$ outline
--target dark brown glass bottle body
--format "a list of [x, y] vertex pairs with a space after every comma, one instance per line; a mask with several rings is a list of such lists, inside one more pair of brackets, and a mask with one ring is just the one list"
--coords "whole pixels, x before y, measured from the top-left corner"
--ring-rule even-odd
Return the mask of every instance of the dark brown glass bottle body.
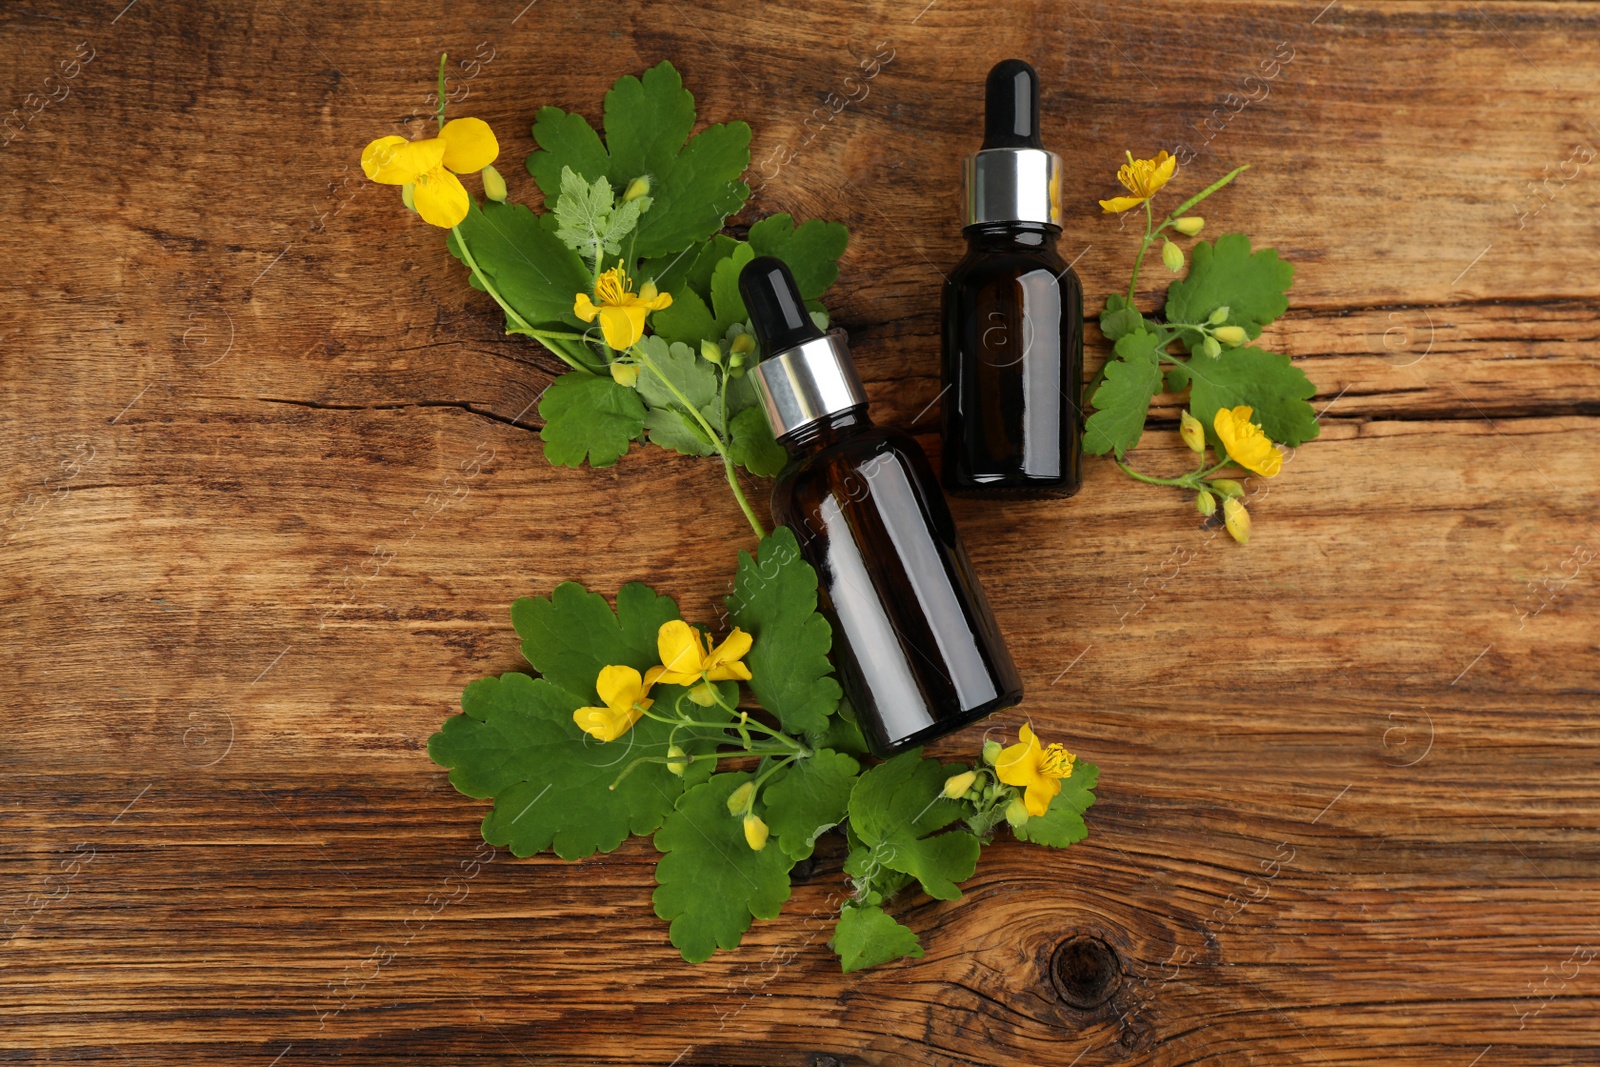
[[1078, 278], [1055, 250], [1059, 229], [1047, 224], [1012, 222], [967, 226], [968, 251], [944, 287], [943, 483], [947, 491], [969, 495], [1072, 495], [1081, 485], [1083, 333], [1082, 287]]
[[833, 651], [838, 676], [873, 752], [883, 758], [949, 732], [1022, 700], [1022, 685], [923, 450], [909, 435], [874, 426], [862, 405], [821, 419], [780, 438], [792, 457], [772, 491], [773, 517], [794, 531], [803, 556], [820, 575], [819, 606], [835, 628]]

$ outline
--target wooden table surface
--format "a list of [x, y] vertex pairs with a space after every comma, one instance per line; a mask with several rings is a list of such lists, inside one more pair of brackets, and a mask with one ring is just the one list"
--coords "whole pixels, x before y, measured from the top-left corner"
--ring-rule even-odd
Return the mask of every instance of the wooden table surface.
[[[3, 595], [0, 1062], [177, 1064], [414, 1063], [773, 1065], [1425, 1064], [1452, 1067], [1600, 1063], [1600, 560], [1595, 515], [1600, 414], [1597, 71], [1600, 7], [1573, 2], [983, 3], [356, 3], [351, 0], [39, 0], [0, 8], [11, 141], [1, 150]], [[494, 124], [514, 196], [538, 198], [522, 166], [534, 110], [549, 103], [593, 115], [614, 78], [672, 59], [709, 121], [749, 120], [754, 160], [796, 153], [735, 224], [780, 211], [847, 222], [852, 241], [829, 301], [851, 338], [878, 415], [937, 447], [938, 283], [962, 250], [955, 204], [960, 156], [976, 147], [983, 74], [998, 57], [1026, 56], [1042, 73], [1047, 138], [1065, 156], [1069, 211], [1062, 247], [1095, 300], [1125, 281], [1134, 241], [1096, 206], [1124, 149], [1195, 148], [1173, 188], [1186, 193], [1242, 161], [1254, 169], [1204, 210], [1212, 234], [1242, 228], [1296, 263], [1291, 313], [1265, 336], [1315, 381], [1322, 428], [1257, 505], [1248, 549], [1197, 528], [1191, 506], [1090, 462], [1083, 492], [1069, 501], [955, 504], [956, 515], [1027, 682], [1025, 715], [1102, 769], [1090, 840], [1062, 853], [998, 843], [957, 903], [910, 896], [896, 910], [923, 935], [927, 958], [841, 977], [822, 921], [843, 890], [838, 854], [826, 855], [777, 921], [756, 924], [742, 949], [687, 967], [650, 911], [650, 844], [577, 864], [496, 853], [463, 894], [440, 888], [478, 849], [482, 804], [456, 794], [424, 749], [469, 680], [521, 666], [507, 605], [570, 577], [605, 591], [642, 578], [697, 612], [722, 594], [749, 532], [712, 465], [640, 448], [606, 471], [555, 469], [542, 458], [533, 404], [560, 364], [501, 325], [430, 231], [354, 167], [361, 146], [420, 112], [440, 50], [451, 52], [462, 113]], [[807, 115], [871, 55], [890, 56], [862, 99], [821, 126]], [[1152, 470], [1181, 464], [1169, 408], [1138, 456]], [[1243, 111], [1223, 102], [1272, 54], [1293, 56]], [[444, 480], [472, 456], [488, 457], [462, 494]], [[424, 924], [402, 924], [442, 891], [452, 902]], [[979, 729], [940, 746], [967, 752]]]

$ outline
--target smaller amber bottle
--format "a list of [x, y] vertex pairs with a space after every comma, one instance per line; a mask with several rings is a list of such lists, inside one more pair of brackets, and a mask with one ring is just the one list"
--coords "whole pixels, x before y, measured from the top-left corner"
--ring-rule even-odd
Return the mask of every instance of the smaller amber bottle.
[[1013, 59], [996, 64], [987, 80], [985, 136], [981, 150], [965, 161], [965, 228], [969, 252], [950, 275], [944, 289], [943, 479], [946, 490], [966, 495], [1072, 495], [1081, 483], [1083, 320], [1081, 283], [1055, 249], [1062, 222], [1059, 157], [1041, 148], [1037, 75], [1028, 63]]
[[772, 492], [773, 519], [793, 529], [802, 554], [819, 574], [819, 607], [832, 622], [835, 670], [873, 753], [883, 758], [941, 736], [1022, 700], [1022, 683], [956, 529], [933, 471], [921, 447], [907, 434], [875, 426], [867, 414], [867, 401], [841, 332], [824, 335], [811, 319], [787, 266], [779, 258], [763, 257], [752, 260], [741, 272], [740, 289], [764, 358], [750, 373], [775, 434], [791, 455]]

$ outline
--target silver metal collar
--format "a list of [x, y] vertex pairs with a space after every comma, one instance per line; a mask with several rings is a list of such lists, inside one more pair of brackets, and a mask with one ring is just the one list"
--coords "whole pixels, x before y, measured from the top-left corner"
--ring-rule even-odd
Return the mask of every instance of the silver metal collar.
[[806, 342], [773, 355], [751, 368], [750, 373], [775, 435], [779, 438], [817, 420], [867, 403], [867, 397], [853, 366], [843, 331], [834, 331], [823, 337]]
[[1030, 222], [1061, 226], [1063, 219], [1060, 191], [1061, 160], [1057, 153], [1035, 148], [997, 148], [982, 150], [966, 158], [964, 168], [965, 226], [985, 223]]

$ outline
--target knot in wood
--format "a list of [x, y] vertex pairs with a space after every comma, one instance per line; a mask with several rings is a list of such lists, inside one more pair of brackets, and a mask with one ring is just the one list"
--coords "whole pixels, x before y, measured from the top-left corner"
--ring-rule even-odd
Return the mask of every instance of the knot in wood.
[[1122, 985], [1122, 970], [1119, 957], [1110, 946], [1098, 938], [1086, 935], [1076, 935], [1061, 943], [1054, 952], [1051, 965], [1052, 978], [1059, 996], [1069, 1006], [1082, 1010], [1097, 1008], [1107, 1002]]

